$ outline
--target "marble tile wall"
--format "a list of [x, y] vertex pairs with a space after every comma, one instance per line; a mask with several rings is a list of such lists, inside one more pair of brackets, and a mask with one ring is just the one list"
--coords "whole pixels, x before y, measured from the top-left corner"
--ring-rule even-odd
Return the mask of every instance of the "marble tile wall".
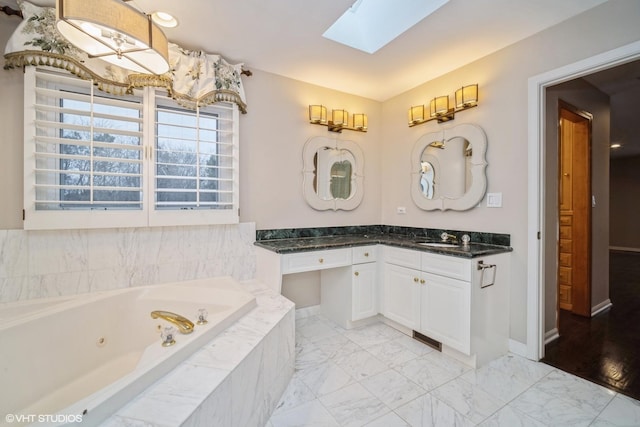
[[231, 276], [239, 280], [247, 280], [255, 277], [255, 223], [242, 223], [234, 225], [166, 227], [44, 231], [0, 230], [0, 303], [32, 299], [67, 295], [219, 276]]

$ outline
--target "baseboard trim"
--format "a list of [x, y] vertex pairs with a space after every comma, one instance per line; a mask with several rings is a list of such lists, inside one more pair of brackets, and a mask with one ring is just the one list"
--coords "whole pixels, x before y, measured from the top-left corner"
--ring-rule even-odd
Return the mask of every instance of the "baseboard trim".
[[609, 246], [609, 250], [619, 251], [630, 252], [640, 252], [640, 248], [623, 247], [613, 246]]
[[608, 299], [596, 305], [597, 306], [592, 307], [591, 314], [592, 317], [612, 307], [612, 302]]
[[528, 358], [527, 351], [527, 345], [518, 341], [512, 340], [514, 339], [509, 339], [508, 345], [509, 351], [510, 352], [519, 356], [523, 357]]
[[553, 328], [552, 330], [546, 332], [544, 338], [544, 344], [546, 345], [554, 341], [560, 337], [559, 332], [557, 328]]

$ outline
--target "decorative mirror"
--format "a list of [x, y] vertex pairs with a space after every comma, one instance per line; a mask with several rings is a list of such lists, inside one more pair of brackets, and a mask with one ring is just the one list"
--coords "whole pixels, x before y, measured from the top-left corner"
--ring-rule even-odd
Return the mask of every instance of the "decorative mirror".
[[353, 210], [361, 203], [363, 196], [363, 167], [364, 159], [362, 151], [353, 141], [331, 139], [326, 137], [312, 137], [305, 144], [303, 151], [303, 195], [308, 204], [313, 208], [319, 210]]
[[471, 124], [463, 124], [441, 131], [424, 135], [417, 140], [412, 151], [411, 195], [415, 204], [423, 210], [468, 210], [477, 205], [483, 199], [486, 189], [486, 178], [485, 171], [487, 164], [485, 157], [487, 142], [485, 133], [479, 126]]

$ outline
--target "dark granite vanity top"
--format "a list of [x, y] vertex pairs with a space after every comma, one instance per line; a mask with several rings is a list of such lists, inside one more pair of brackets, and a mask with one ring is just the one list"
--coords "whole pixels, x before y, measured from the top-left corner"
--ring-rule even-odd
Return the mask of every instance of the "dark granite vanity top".
[[[470, 258], [513, 251], [510, 246], [510, 236], [505, 234], [482, 233], [458, 231], [386, 226], [353, 226], [351, 227], [338, 227], [270, 230], [257, 230], [255, 245], [277, 253], [284, 254], [317, 250], [334, 249], [379, 244], [453, 256]], [[471, 237], [471, 243], [466, 247], [461, 245], [452, 247], [431, 247], [419, 244], [426, 242], [441, 243], [440, 234], [444, 231], [457, 236], [459, 241], [464, 233]]]

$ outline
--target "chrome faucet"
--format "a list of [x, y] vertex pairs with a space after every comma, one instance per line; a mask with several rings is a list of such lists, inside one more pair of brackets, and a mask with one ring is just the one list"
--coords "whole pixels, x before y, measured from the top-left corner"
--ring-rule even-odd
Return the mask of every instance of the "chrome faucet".
[[455, 235], [447, 233], [448, 232], [443, 232], [440, 236], [443, 242], [444, 241], [445, 242], [450, 241], [454, 243], [457, 243], [458, 241], [457, 237]]
[[157, 310], [159, 311], [152, 311], [150, 316], [154, 319], [160, 318], [165, 320], [175, 325], [182, 334], [189, 334], [193, 332], [194, 328], [194, 323], [182, 316], [171, 312]]

